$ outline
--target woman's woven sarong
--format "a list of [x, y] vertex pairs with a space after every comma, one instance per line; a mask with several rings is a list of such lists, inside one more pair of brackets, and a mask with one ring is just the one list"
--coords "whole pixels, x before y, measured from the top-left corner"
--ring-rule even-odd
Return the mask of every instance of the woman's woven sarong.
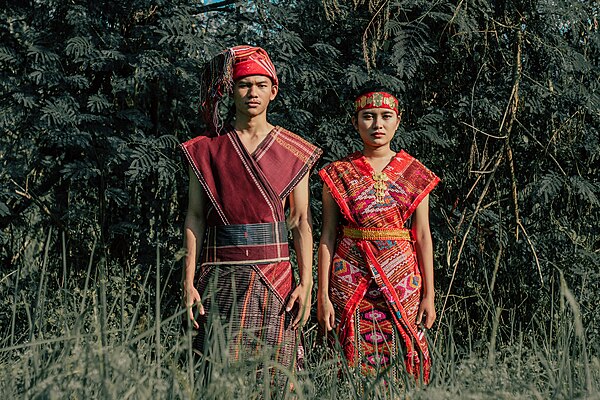
[[[380, 174], [376, 175], [360, 151], [343, 159], [332, 163], [319, 172], [341, 211], [344, 227], [340, 230], [331, 269], [330, 286], [330, 297], [336, 312], [337, 333], [346, 357], [351, 365], [359, 367], [365, 373], [377, 373], [386, 370], [397, 376], [402, 370], [394, 367], [404, 365], [409, 373], [428, 381], [431, 361], [424, 333], [415, 325], [421, 294], [421, 275], [416, 254], [410, 232], [403, 226], [421, 201], [440, 182], [438, 178], [413, 157], [401, 150]], [[404, 359], [404, 363], [398, 361], [401, 355]]]

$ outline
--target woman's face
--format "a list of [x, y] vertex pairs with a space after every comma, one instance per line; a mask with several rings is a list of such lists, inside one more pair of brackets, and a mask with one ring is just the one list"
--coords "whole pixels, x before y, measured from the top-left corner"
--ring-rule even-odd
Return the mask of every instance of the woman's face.
[[352, 118], [352, 123], [359, 133], [365, 146], [377, 148], [384, 146], [389, 146], [400, 123], [400, 118], [395, 111], [385, 108], [372, 108], [360, 110], [356, 116]]

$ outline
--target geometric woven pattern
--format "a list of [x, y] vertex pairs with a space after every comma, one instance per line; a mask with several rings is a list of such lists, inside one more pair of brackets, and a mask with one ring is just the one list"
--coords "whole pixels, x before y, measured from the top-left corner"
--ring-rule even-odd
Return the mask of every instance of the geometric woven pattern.
[[[333, 259], [330, 282], [330, 298], [334, 306], [338, 333], [345, 354], [351, 365], [359, 367], [365, 373], [375, 373], [391, 365], [404, 365], [408, 372], [416, 376], [422, 374], [426, 382], [429, 378], [430, 358], [425, 337], [415, 324], [421, 293], [421, 277], [413, 242], [405, 239], [368, 240], [363, 237], [358, 239], [343, 236], [338, 242]], [[370, 228], [403, 229], [405, 223], [421, 201], [440, 180], [418, 161], [401, 150], [382, 171], [388, 179], [373, 180], [374, 172], [365, 158], [359, 151], [318, 171], [350, 228]], [[405, 355], [404, 363], [397, 363], [397, 357], [401, 354]], [[392, 374], [398, 374], [400, 370], [393, 370]], [[424, 366], [419, 365], [422, 357]]]
[[[252, 153], [248, 153], [234, 128], [229, 125], [222, 130], [220, 137], [199, 136], [182, 144], [182, 149], [211, 206], [206, 217], [206, 225], [209, 229], [200, 275], [197, 284], [207, 314], [200, 317], [201, 327], [194, 343], [195, 349], [209, 359], [241, 360], [259, 354], [271, 354], [271, 359], [277, 364], [294, 369], [297, 356], [302, 354], [302, 347], [297, 338], [297, 331], [290, 327], [297, 311], [283, 312], [288, 296], [294, 288], [292, 267], [288, 259], [288, 243], [285, 229], [286, 211], [283, 202], [317, 161], [322, 151], [297, 135], [278, 126], [274, 127]], [[288, 378], [281, 368], [267, 367], [276, 382], [285, 382]], [[207, 335], [223, 332], [212, 340], [207, 340]], [[213, 323], [222, 325], [222, 329], [211, 329]]]

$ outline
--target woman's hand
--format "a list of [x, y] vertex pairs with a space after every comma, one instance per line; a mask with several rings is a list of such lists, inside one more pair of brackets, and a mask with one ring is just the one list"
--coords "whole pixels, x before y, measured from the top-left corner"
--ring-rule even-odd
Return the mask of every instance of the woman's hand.
[[416, 322], [418, 327], [421, 323], [427, 329], [431, 328], [436, 318], [436, 314], [433, 296], [424, 296], [420, 304]]
[[327, 294], [323, 296], [319, 296], [317, 302], [317, 317], [319, 324], [325, 333], [330, 331], [335, 328], [335, 311], [333, 305], [330, 300]]

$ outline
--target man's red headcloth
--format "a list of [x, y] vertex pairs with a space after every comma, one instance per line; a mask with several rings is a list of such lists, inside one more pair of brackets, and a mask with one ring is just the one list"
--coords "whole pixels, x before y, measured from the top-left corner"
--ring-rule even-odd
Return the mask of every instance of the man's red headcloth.
[[234, 58], [233, 65], [233, 82], [244, 77], [254, 75], [262, 75], [271, 78], [273, 85], [278, 85], [278, 79], [276, 75], [276, 71], [274, 66], [265, 50], [259, 47], [254, 47], [245, 45], [241, 45], [229, 49], [233, 54]]
[[274, 66], [265, 50], [259, 47], [240, 45], [226, 50], [215, 57], [205, 65], [200, 82], [201, 89], [200, 98], [200, 109], [202, 117], [207, 124], [209, 134], [219, 134], [220, 128], [220, 121], [218, 109], [220, 101], [225, 94], [231, 93], [235, 81], [244, 77], [254, 75], [260, 75], [269, 77], [275, 86], [279, 83]]

